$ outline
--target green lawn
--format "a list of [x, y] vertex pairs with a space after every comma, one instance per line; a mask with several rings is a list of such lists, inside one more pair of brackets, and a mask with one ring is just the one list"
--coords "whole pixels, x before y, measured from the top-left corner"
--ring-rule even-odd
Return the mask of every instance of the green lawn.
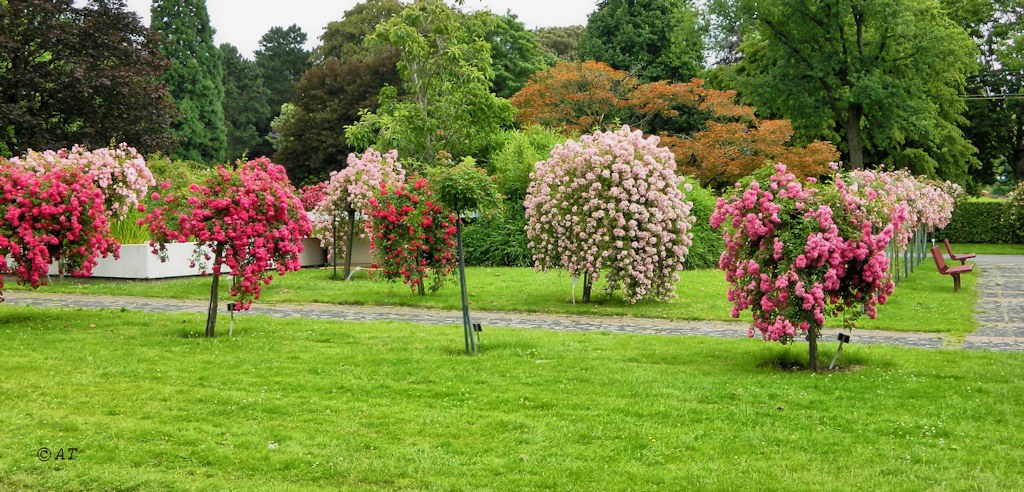
[[[589, 315], [662, 318], [681, 320], [730, 320], [730, 304], [726, 298], [727, 284], [720, 270], [684, 271], [677, 286], [678, 298], [665, 302], [647, 301], [632, 305], [597, 292], [604, 283], [595, 286], [595, 302], [588, 304], [572, 304], [572, 279], [564, 272], [539, 273], [527, 268], [495, 268], [479, 267], [467, 269], [470, 302], [472, 309]], [[976, 274], [963, 276], [963, 292], [953, 294], [951, 277], [937, 275], [933, 261], [929, 260], [900, 285], [888, 305], [880, 307], [877, 320], [862, 319], [859, 327], [885, 330], [967, 333], [977, 328], [972, 315], [976, 294], [974, 287]], [[461, 308], [456, 276], [441, 290], [423, 297], [415, 295], [405, 284], [371, 281], [363, 271], [352, 282], [332, 281], [330, 269], [307, 269], [276, 278], [266, 287], [260, 302], [317, 303], [408, 306], [456, 310]], [[153, 281], [107, 281], [95, 279], [68, 279], [40, 289], [53, 292], [162, 297], [180, 299], [204, 299], [208, 297], [210, 277]], [[838, 326], [842, 321], [831, 319], [831, 325]], [[749, 313], [744, 313], [742, 320], [750, 321]], [[578, 301], [582, 285], [575, 290]]]
[[[956, 243], [952, 245], [954, 252], [959, 253], [972, 253], [990, 255], [1024, 255], [1024, 244], [993, 244], [971, 243]], [[943, 245], [939, 244], [940, 248]]]
[[[0, 490], [321, 490], [326, 489], [447, 490], [607, 490], [642, 489], [791, 490], [1010, 490], [1023, 488], [1024, 392], [1019, 391], [1024, 355], [850, 345], [843, 359], [853, 370], [827, 374], [780, 370], [772, 365], [803, 356], [807, 346], [784, 347], [759, 341], [491, 329], [485, 332], [481, 356], [463, 357], [460, 328], [389, 323], [363, 324], [247, 317], [238, 322], [235, 338], [199, 339], [203, 319], [194, 315], [156, 315], [114, 311], [62, 311], [0, 305], [0, 423]], [[38, 461], [36, 454], [41, 447], [78, 449], [74, 461]]]

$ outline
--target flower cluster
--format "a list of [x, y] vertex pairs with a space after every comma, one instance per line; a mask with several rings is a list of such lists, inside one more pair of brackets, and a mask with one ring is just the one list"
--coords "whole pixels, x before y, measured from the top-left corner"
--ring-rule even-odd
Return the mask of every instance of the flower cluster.
[[876, 224], [879, 215], [872, 205], [880, 203], [836, 178], [830, 185], [816, 186], [812, 178], [805, 186], [780, 163], [766, 187], [753, 180], [745, 188], [738, 184], [736, 194], [719, 200], [711, 220], [712, 226], [723, 230], [726, 248], [719, 263], [731, 285], [727, 297], [733, 302], [732, 317], [738, 317], [741, 310], [750, 308], [754, 320], [750, 336], [758, 329], [764, 339], [787, 343], [800, 332], [808, 332], [816, 339], [827, 317], [845, 313], [851, 323], [860, 313], [860, 309], [848, 309], [859, 303], [869, 317], [876, 317], [876, 304], [884, 304], [893, 290], [885, 248], [905, 219], [905, 207], [896, 205], [887, 224], [881, 227]]
[[[0, 274], [13, 273], [20, 282], [38, 288], [52, 261], [57, 260], [62, 272], [77, 276], [89, 276], [99, 256], [118, 255], [119, 245], [110, 234], [107, 213], [104, 206], [104, 195], [81, 171], [73, 167], [57, 167], [33, 173], [21, 165], [0, 159]], [[0, 302], [2, 297], [3, 282], [0, 276]], [[8, 264], [8, 255], [14, 265]]]
[[672, 297], [691, 242], [691, 204], [680, 189], [674, 157], [668, 149], [660, 147], [658, 137], [644, 138], [643, 134], [626, 126], [615, 132], [597, 132], [555, 147], [549, 159], [536, 163], [525, 201], [527, 223], [526, 232], [537, 269], [566, 268], [572, 276], [588, 276], [595, 281], [605, 269], [609, 295], [622, 285], [627, 302], [635, 302], [648, 297], [663, 299]]
[[181, 196], [152, 194], [152, 200], [160, 203], [140, 222], [148, 225], [155, 239], [151, 244], [154, 253], [166, 258], [166, 243], [196, 241], [194, 261], [202, 266], [212, 258], [203, 249], [213, 252], [213, 272], [220, 272], [225, 265], [236, 279], [230, 291], [240, 309], [248, 309], [253, 301], [259, 298], [262, 284], [269, 284], [273, 276], [268, 270], [274, 267], [280, 275], [300, 269], [299, 254], [302, 250], [301, 240], [312, 232], [310, 223], [283, 168], [266, 158], [259, 158], [241, 165], [237, 171], [219, 165], [204, 183], [190, 185], [189, 192]]
[[103, 192], [105, 205], [115, 219], [122, 219], [147, 196], [150, 187], [156, 185], [155, 180], [144, 159], [136, 150], [122, 142], [116, 147], [91, 150], [75, 145], [70, 151], [66, 150], [38, 152], [30, 151], [23, 157], [11, 160], [39, 174], [61, 167], [69, 167], [79, 169]]
[[367, 217], [371, 201], [382, 187], [393, 187], [405, 181], [405, 172], [398, 160], [398, 150], [391, 150], [383, 155], [370, 147], [361, 156], [349, 154], [345, 169], [331, 173], [324, 190], [324, 197], [313, 210], [313, 218], [314, 234], [324, 246], [336, 240], [338, 244], [346, 244], [343, 237], [345, 228], [334, 227], [336, 221], [346, 219], [350, 211]]
[[874, 201], [878, 198], [878, 209], [883, 212], [882, 220], [890, 220], [898, 207], [905, 208], [906, 219], [902, 221], [895, 234], [895, 245], [903, 252], [916, 230], [924, 227], [930, 232], [946, 227], [950, 222], [956, 198], [964, 193], [960, 186], [950, 182], [937, 183], [925, 178], [912, 176], [908, 170], [902, 169], [897, 171], [871, 170], [855, 170], [840, 178], [850, 185], [853, 189], [862, 192], [868, 200]]
[[366, 229], [371, 238], [371, 247], [378, 262], [372, 266], [381, 269], [381, 274], [388, 280], [402, 279], [404, 283], [417, 290], [420, 294], [424, 294], [424, 280], [428, 277], [432, 279], [430, 290], [435, 291], [440, 288], [456, 263], [455, 252], [456, 216], [445, 211], [433, 198], [428, 182], [424, 178], [416, 177], [411, 185], [388, 186], [382, 183], [379, 196], [368, 200], [370, 208]]
[[327, 182], [320, 182], [313, 184], [305, 185], [298, 190], [300, 200], [304, 208], [308, 212], [313, 211], [326, 197]]

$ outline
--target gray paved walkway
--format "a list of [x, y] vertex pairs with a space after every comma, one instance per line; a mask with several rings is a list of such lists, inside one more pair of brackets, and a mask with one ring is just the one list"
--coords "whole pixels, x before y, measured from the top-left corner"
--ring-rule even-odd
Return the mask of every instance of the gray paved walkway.
[[[1024, 256], [978, 257], [978, 281], [979, 301], [976, 315], [982, 328], [962, 340], [934, 333], [857, 330], [853, 333], [855, 343], [892, 345], [927, 348], [958, 347], [1002, 351], [1024, 351]], [[681, 336], [693, 335], [723, 338], [746, 338], [747, 324], [735, 322], [678, 321], [643, 318], [597, 317], [478, 311], [473, 311], [473, 319], [488, 328], [503, 327], [583, 332], [593, 331]], [[241, 315], [264, 315], [283, 318], [301, 318], [352, 321], [398, 321], [439, 325], [461, 325], [461, 312], [384, 306], [254, 304], [252, 310]], [[35, 292], [7, 291], [5, 295], [9, 304], [67, 308], [114, 309], [126, 308], [150, 312], [205, 312], [206, 302], [162, 299], [97, 296]], [[825, 339], [833, 339], [837, 330], [826, 330]]]
[[980, 255], [975, 260], [979, 276], [977, 284], [978, 295], [975, 316], [979, 323], [979, 329], [965, 338], [964, 347], [969, 349], [980, 348], [992, 350], [1024, 350], [1024, 256], [1016, 255]]

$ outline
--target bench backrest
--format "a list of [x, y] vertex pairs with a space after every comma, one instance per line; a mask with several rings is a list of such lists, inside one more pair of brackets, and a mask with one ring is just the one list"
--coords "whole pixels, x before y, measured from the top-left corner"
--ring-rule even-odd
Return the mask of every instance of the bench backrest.
[[931, 248], [931, 252], [934, 259], [937, 267], [940, 273], [946, 273], [948, 268], [946, 264], [943, 256], [938, 246], [934, 246]]
[[951, 246], [951, 245], [948, 239], [944, 239], [943, 242], [945, 246], [947, 252], [950, 258], [952, 259], [956, 256], [953, 252]]

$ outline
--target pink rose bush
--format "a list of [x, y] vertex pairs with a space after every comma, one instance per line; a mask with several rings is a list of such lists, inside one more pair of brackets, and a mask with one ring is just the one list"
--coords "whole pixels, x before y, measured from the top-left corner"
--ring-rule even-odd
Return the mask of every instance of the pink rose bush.
[[298, 190], [300, 201], [307, 212], [313, 211], [326, 196], [327, 182], [322, 182], [318, 183], [306, 185]]
[[426, 179], [415, 177], [410, 185], [402, 184], [395, 186], [381, 185], [378, 196], [369, 199], [369, 220], [364, 224], [371, 239], [371, 247], [377, 262], [372, 268], [380, 268], [380, 275], [389, 280], [400, 279], [420, 294], [425, 296], [425, 279], [431, 279], [431, 292], [440, 289], [456, 263], [455, 252], [456, 216], [445, 211], [435, 199]]
[[249, 309], [253, 301], [259, 298], [262, 285], [270, 283], [273, 277], [271, 267], [280, 275], [300, 269], [299, 254], [302, 250], [301, 240], [311, 234], [311, 224], [283, 168], [266, 158], [259, 158], [240, 165], [237, 171], [219, 165], [204, 183], [191, 185], [187, 194], [162, 196], [155, 191], [150, 198], [161, 203], [139, 222], [148, 225], [155, 239], [150, 243], [154, 253], [166, 258], [166, 243], [196, 241], [194, 261], [204, 267], [212, 258], [213, 282], [206, 334], [213, 337], [215, 326], [218, 282], [222, 267], [227, 267], [234, 279], [230, 292], [238, 309]]
[[[382, 187], [392, 188], [405, 182], [405, 172], [398, 160], [398, 150], [391, 150], [383, 155], [370, 147], [361, 155], [349, 154], [346, 168], [340, 171], [332, 172], [325, 188], [324, 197], [313, 210], [313, 218], [314, 234], [325, 248], [335, 241], [339, 244], [346, 244], [344, 227], [335, 227], [336, 223], [348, 219], [350, 211], [365, 217], [369, 215], [370, 200], [378, 194]], [[333, 237], [336, 231], [339, 237]]]
[[[56, 259], [62, 272], [77, 276], [89, 276], [99, 256], [118, 255], [120, 245], [111, 237], [103, 193], [77, 168], [60, 166], [34, 173], [21, 164], [0, 159], [0, 274], [13, 273], [19, 281], [38, 289], [51, 264]], [[2, 298], [3, 281], [0, 276], [0, 302]]]
[[691, 204], [680, 190], [674, 156], [670, 150], [658, 146], [658, 137], [646, 137], [624, 125], [619, 131], [599, 132], [554, 147], [549, 159], [536, 163], [525, 201], [527, 225], [526, 231], [537, 269], [566, 268], [573, 277], [584, 276], [584, 301], [589, 301], [589, 284], [606, 271], [606, 292], [610, 295], [621, 286], [626, 301], [633, 303], [645, 298], [664, 299], [672, 297], [691, 242]]
[[726, 248], [719, 261], [730, 285], [728, 297], [733, 303], [732, 316], [737, 318], [742, 310], [749, 308], [754, 316], [750, 336], [757, 330], [764, 339], [787, 343], [804, 334], [810, 343], [811, 367], [817, 369], [817, 340], [826, 317], [842, 314], [851, 324], [861, 313], [860, 305], [871, 319], [876, 316], [876, 305], [884, 304], [893, 290], [885, 249], [905, 219], [905, 207], [898, 203], [891, 212], [881, 212], [874, 206], [881, 201], [837, 178], [827, 185], [815, 185], [813, 178], [803, 184], [780, 163], [767, 184], [751, 181], [745, 188], [738, 183], [736, 193], [728, 198], [720, 198], [711, 219], [712, 226], [723, 231]]
[[893, 215], [897, 207], [903, 207], [905, 211], [905, 218], [898, 227], [895, 236], [895, 244], [899, 251], [905, 251], [910, 240], [916, 232], [923, 228], [928, 232], [933, 232], [947, 226], [951, 220], [955, 199], [965, 192], [960, 186], [950, 182], [938, 183], [923, 177], [914, 177], [905, 169], [895, 171], [873, 170], [853, 170], [841, 178], [853, 188], [859, 190], [871, 201], [877, 201], [876, 207], [889, 216]]
[[105, 205], [114, 219], [122, 219], [146, 197], [150, 188], [156, 184], [155, 180], [144, 159], [136, 150], [124, 143], [115, 147], [91, 150], [75, 145], [70, 151], [66, 150], [38, 152], [30, 151], [23, 157], [11, 160], [38, 174], [64, 167], [76, 168], [85, 174], [103, 193]]

